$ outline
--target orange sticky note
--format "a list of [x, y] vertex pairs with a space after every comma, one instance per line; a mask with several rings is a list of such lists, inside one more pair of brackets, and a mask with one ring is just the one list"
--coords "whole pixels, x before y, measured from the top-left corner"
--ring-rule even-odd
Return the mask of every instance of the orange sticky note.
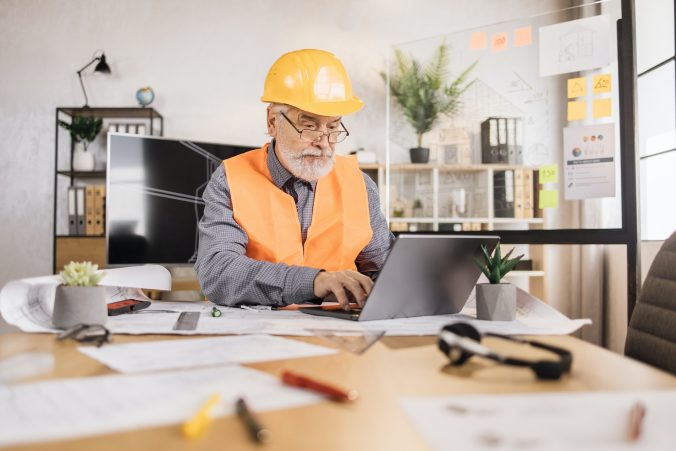
[[487, 43], [487, 36], [486, 32], [475, 32], [471, 34], [470, 43], [470, 50], [479, 50], [485, 48]]
[[520, 47], [530, 45], [532, 42], [532, 28], [529, 26], [525, 27], [514, 29], [514, 47]]
[[492, 51], [495, 52], [506, 50], [508, 45], [508, 37], [507, 33], [497, 33], [492, 36]]
[[599, 75], [594, 75], [592, 81], [593, 92], [596, 94], [600, 93], [609, 92], [611, 91], [611, 74], [601, 74]]
[[567, 97], [572, 98], [584, 96], [586, 95], [586, 77], [580, 77], [578, 78], [572, 78], [567, 80]]
[[567, 120], [572, 121], [585, 119], [587, 114], [587, 105], [586, 101], [572, 101], [568, 102], [567, 115]]
[[597, 99], [593, 100], [592, 108], [593, 118], [610, 117], [612, 113], [611, 102], [611, 98], [604, 98], [602, 99]]

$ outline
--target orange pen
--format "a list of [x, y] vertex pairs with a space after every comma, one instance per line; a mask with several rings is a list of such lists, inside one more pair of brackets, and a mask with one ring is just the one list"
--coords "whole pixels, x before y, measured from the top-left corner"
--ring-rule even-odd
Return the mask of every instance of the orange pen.
[[355, 390], [344, 390], [334, 387], [304, 376], [293, 373], [289, 371], [284, 371], [281, 377], [283, 383], [295, 387], [309, 389], [325, 395], [334, 400], [343, 402], [348, 401], [354, 401], [358, 396], [358, 392]]

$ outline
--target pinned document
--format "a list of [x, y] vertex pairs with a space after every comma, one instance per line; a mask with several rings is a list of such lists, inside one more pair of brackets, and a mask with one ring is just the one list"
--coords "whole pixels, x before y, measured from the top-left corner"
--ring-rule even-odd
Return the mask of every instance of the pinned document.
[[544, 165], [539, 168], [539, 183], [558, 183], [558, 164], [551, 164], [549, 165]]
[[539, 209], [554, 208], [558, 208], [558, 190], [540, 190], [539, 195]]
[[486, 48], [487, 42], [487, 32], [473, 32], [470, 38], [470, 50], [480, 50]]
[[587, 114], [587, 101], [572, 101], [568, 102], [567, 113], [567, 121], [573, 121], [582, 120], [586, 118]]

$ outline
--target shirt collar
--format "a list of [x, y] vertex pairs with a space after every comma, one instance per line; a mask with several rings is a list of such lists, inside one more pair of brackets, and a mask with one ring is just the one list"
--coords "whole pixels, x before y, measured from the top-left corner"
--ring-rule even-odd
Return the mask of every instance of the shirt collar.
[[316, 182], [309, 182], [297, 178], [286, 169], [281, 163], [277, 157], [275, 151], [275, 142], [273, 138], [268, 148], [267, 163], [273, 183], [280, 189], [289, 182], [292, 178], [294, 182], [299, 181], [310, 186], [313, 191], [316, 186]]

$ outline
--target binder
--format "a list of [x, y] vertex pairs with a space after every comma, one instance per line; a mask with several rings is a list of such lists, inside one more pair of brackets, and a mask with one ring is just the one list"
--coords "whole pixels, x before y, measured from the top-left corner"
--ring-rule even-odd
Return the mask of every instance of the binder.
[[524, 170], [520, 169], [516, 169], [514, 172], [514, 218], [524, 218], [525, 214], [524, 209], [525, 209], [524, 200]]
[[514, 165], [518, 164], [517, 161], [516, 136], [516, 118], [506, 118], [506, 136], [508, 159], [508, 163]]
[[77, 222], [76, 233], [78, 235], [85, 235], [85, 187], [80, 186], [75, 188], [76, 192], [76, 218]]
[[523, 165], [523, 120], [520, 118], [515, 118], [515, 128], [514, 126], [515, 136], [514, 140], [515, 144], [515, 165]]
[[530, 169], [525, 169], [527, 170], [523, 170], [523, 183], [524, 187], [523, 194], [523, 200], [524, 218], [530, 219], [534, 217], [534, 210], [535, 206], [534, 201], [534, 170]]
[[494, 217], [514, 217], [514, 179], [512, 170], [507, 170], [503, 171], [495, 171], [493, 176], [494, 178]]
[[85, 187], [85, 235], [95, 235], [94, 209], [94, 185], [89, 185]]
[[498, 145], [498, 129], [497, 118], [489, 118], [481, 123], [482, 160], [482, 163], [487, 164], [493, 164], [498, 163], [498, 154], [499, 150]]
[[68, 197], [67, 207], [68, 209], [68, 216], [69, 226], [68, 231], [69, 235], [77, 235], [77, 227], [76, 204], [76, 191], [75, 187], [68, 187], [67, 195]]
[[105, 185], [96, 185], [94, 188], [94, 234], [99, 235], [103, 235], [105, 231]]
[[498, 159], [497, 163], [502, 163], [506, 164], [509, 163], [509, 155], [507, 137], [507, 118], [498, 118]]

